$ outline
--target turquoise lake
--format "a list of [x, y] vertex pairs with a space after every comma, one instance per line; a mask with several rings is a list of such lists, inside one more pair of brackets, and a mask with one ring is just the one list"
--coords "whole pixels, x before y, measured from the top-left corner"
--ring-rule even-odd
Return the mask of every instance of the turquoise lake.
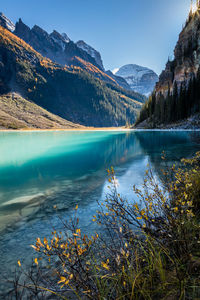
[[[49, 236], [53, 228], [62, 230], [62, 225], [59, 218], [68, 219], [73, 214], [75, 205], [79, 205], [78, 211], [81, 225], [88, 234], [97, 229], [92, 221], [92, 217], [96, 212], [98, 199], [103, 201], [107, 192], [107, 180], [106, 169], [113, 165], [117, 176], [119, 193], [130, 200], [133, 196], [132, 189], [133, 184], [140, 186], [148, 163], [150, 163], [156, 176], [160, 178], [162, 163], [161, 154], [164, 149], [169, 164], [179, 161], [183, 157], [189, 157], [200, 150], [200, 132], [196, 131], [93, 131], [44, 132], [0, 132], [0, 259], [0, 292], [5, 286], [3, 277], [11, 277], [19, 259], [25, 264], [29, 263], [34, 250], [30, 247], [37, 237]], [[53, 209], [55, 204], [58, 210]]]

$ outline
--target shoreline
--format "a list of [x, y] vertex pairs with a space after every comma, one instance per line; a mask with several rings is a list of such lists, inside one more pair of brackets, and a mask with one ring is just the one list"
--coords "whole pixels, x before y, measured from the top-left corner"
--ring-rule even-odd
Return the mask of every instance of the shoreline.
[[90, 127], [85, 127], [83, 128], [57, 128], [51, 129], [31, 129], [33, 128], [27, 129], [0, 129], [0, 132], [52, 132], [59, 131], [57, 132], [64, 131], [129, 131], [134, 130], [130, 128], [116, 127], [105, 127], [99, 128], [101, 127], [96, 128]]
[[180, 120], [172, 123], [166, 124], [160, 124], [154, 125], [150, 119], [147, 119], [142, 122], [138, 124], [133, 128], [138, 129], [148, 129], [157, 130], [155, 129], [163, 130], [161, 129], [170, 130], [190, 130], [199, 131], [200, 129], [200, 114], [198, 113], [194, 115], [189, 117], [186, 119]]
[[85, 132], [104, 132], [108, 131], [113, 132], [130, 132], [135, 131], [133, 132], [144, 131], [200, 131], [200, 128], [177, 128], [153, 128], [155, 129], [147, 128], [124, 128], [118, 127], [114, 128], [110, 127], [112, 128], [78, 128], [54, 129], [16, 129], [18, 130], [12, 129], [0, 129], [0, 133], [11, 133], [16, 132], [20, 133], [33, 132], [72, 132], [76, 131]]

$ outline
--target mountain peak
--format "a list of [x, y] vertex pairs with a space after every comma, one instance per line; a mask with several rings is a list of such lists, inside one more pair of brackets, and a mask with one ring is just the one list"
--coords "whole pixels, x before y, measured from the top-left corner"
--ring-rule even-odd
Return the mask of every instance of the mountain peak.
[[66, 33], [62, 33], [62, 37], [64, 38], [64, 41], [68, 43], [69, 41], [70, 43], [70, 39]]
[[50, 35], [43, 29], [37, 25], [34, 25], [32, 29], [32, 31], [42, 36], [47, 37]]
[[104, 69], [104, 68], [101, 56], [99, 52], [89, 45], [82, 40], [79, 40], [76, 44], [77, 46], [86, 52], [92, 57], [93, 57], [98, 65], [99, 66], [100, 66], [103, 71]]
[[6, 17], [1, 11], [0, 13], [0, 26], [1, 26], [7, 29], [12, 32], [15, 30], [15, 26], [13, 22]]
[[158, 75], [152, 70], [146, 67], [141, 66], [136, 64], [128, 64], [123, 66], [116, 71], [118, 69], [115, 69], [115, 75], [119, 76], [125, 79], [130, 86], [133, 91], [143, 94], [147, 96], [152, 92], [158, 79]]
[[57, 44], [61, 47], [63, 51], [64, 51], [66, 47], [66, 43], [69, 43], [70, 41], [71, 40], [67, 37], [66, 39], [67, 34], [66, 36], [64, 36], [55, 30], [52, 30], [54, 31], [50, 34], [50, 38]]

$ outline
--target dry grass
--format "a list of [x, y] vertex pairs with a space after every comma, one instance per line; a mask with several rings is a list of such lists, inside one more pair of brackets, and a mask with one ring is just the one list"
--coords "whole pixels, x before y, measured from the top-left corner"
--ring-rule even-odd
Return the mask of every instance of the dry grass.
[[79, 129], [84, 127], [78, 124], [73, 123], [63, 119], [62, 118], [51, 113], [37, 105], [23, 98], [15, 93], [11, 93], [0, 96], [0, 128], [3, 129], [19, 129], [17, 130], [26, 129], [24, 130], [33, 129]]

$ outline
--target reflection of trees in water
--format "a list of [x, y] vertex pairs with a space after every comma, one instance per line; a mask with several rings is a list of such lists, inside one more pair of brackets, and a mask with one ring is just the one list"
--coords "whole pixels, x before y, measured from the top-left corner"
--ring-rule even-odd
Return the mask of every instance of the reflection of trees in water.
[[[136, 139], [134, 134], [130, 132], [129, 132], [121, 134], [113, 135], [112, 136], [112, 137], [104, 143], [103, 148], [103, 155], [105, 159], [105, 164], [109, 166], [113, 165], [117, 165], [127, 161], [128, 160], [132, 157], [140, 153], [141, 153], [141, 149], [139, 141]], [[98, 150], [98, 151], [102, 152], [102, 150], [101, 146]]]
[[[153, 131], [141, 132], [137, 131], [135, 135], [140, 143], [140, 145], [146, 155], [148, 155], [150, 162], [158, 176], [161, 178], [163, 177], [161, 170], [165, 168], [170, 167], [176, 162], [179, 163], [180, 159], [186, 157], [190, 157], [200, 150], [200, 132], [172, 131], [174, 132], [166, 131]], [[166, 159], [163, 161], [161, 157], [163, 150], [165, 153]]]
[[199, 145], [200, 145], [200, 132], [198, 131], [194, 131], [196, 132], [191, 132], [190, 135], [191, 141]]

